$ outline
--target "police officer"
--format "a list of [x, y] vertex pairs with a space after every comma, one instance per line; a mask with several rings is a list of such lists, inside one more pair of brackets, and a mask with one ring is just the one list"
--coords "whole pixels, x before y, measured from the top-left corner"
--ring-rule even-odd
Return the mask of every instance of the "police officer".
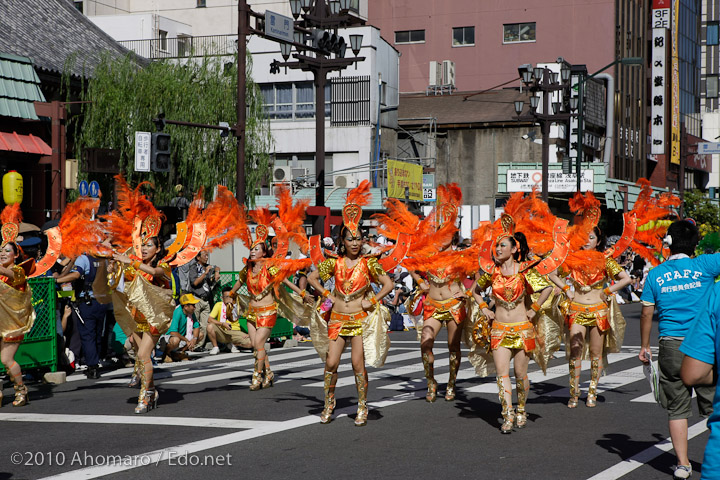
[[107, 307], [96, 300], [92, 287], [99, 265], [99, 260], [83, 254], [77, 257], [71, 272], [61, 277], [56, 278], [57, 283], [73, 282], [75, 294], [71, 305], [76, 326], [80, 336], [85, 362], [87, 366], [86, 375], [89, 379], [100, 379], [99, 366], [99, 355], [101, 347], [102, 334]]

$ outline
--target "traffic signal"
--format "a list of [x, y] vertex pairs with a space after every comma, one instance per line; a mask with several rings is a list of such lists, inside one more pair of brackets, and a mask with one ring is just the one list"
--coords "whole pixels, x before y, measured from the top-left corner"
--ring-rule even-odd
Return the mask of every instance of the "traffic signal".
[[316, 29], [312, 31], [312, 44], [313, 48], [320, 50], [326, 55], [334, 54], [338, 57], [343, 58], [347, 49], [347, 45], [343, 37], [327, 31]]
[[170, 135], [162, 132], [152, 133], [151, 142], [151, 171], [158, 172], [170, 172], [171, 157], [170, 154]]

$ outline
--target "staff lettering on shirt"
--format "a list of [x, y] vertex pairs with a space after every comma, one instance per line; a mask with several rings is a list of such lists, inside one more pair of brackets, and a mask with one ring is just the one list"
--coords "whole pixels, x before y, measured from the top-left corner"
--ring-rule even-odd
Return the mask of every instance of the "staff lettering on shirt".
[[688, 269], [684, 269], [682, 274], [678, 271], [664, 273], [662, 276], [657, 278], [656, 280], [659, 286], [661, 286], [667, 281], [671, 281], [676, 279], [691, 278], [694, 280], [696, 280], [702, 276], [702, 272], [698, 271], [692, 271]]

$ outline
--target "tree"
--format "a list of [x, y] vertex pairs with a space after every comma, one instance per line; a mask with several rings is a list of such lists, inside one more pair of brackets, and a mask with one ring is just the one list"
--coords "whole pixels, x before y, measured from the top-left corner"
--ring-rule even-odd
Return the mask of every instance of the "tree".
[[720, 217], [720, 210], [717, 205], [713, 202], [699, 190], [696, 189], [691, 191], [686, 191], [684, 197], [684, 212], [686, 217], [693, 218], [699, 227], [706, 224], [712, 231], [717, 224]]
[[[162, 112], [167, 119], [214, 125], [224, 122], [234, 125], [237, 120], [236, 104], [237, 92], [237, 57], [227, 64], [228, 57], [189, 58], [183, 61], [155, 61], [141, 67], [131, 55], [121, 58], [105, 57], [80, 93], [82, 104], [81, 114], [75, 121], [76, 142], [75, 151], [76, 158], [81, 158], [85, 148], [115, 149], [120, 152], [119, 170], [134, 183], [145, 180], [155, 184], [155, 200], [159, 205], [168, 203], [174, 195], [173, 186], [181, 182], [188, 191], [195, 191], [202, 185], [210, 195], [215, 185], [222, 184], [235, 191], [237, 147], [237, 139], [232, 136], [222, 138], [218, 130], [202, 129], [168, 124], [164, 131], [171, 135], [172, 168], [170, 174], [134, 172], [135, 131], [156, 132], [152, 119]], [[248, 58], [247, 65], [246, 180], [247, 202], [251, 207], [262, 180], [270, 176], [269, 153], [273, 144], [268, 121], [263, 111], [263, 98], [259, 88], [251, 79], [252, 61]], [[81, 177], [87, 177], [87, 172], [80, 172]]]

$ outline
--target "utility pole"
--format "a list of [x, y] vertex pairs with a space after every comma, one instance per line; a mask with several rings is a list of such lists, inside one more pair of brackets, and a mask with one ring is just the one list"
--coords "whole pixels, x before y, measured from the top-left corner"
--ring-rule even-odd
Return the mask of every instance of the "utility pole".
[[248, 28], [249, 18], [249, 9], [247, 4], [247, 0], [238, 0], [238, 40], [237, 47], [238, 51], [237, 84], [237, 123], [235, 127], [235, 134], [238, 140], [237, 149], [236, 176], [236, 197], [239, 203], [246, 204], [246, 198], [245, 166], [246, 124], [246, 61], [247, 49], [246, 36]]

